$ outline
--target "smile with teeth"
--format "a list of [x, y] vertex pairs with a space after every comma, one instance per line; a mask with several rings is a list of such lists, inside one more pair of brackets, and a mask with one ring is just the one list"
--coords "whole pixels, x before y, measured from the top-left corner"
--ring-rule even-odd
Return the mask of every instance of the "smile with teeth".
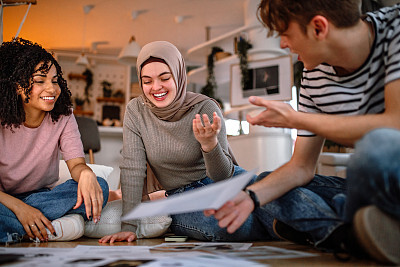
[[42, 100], [53, 100], [56, 98], [53, 96], [45, 96], [40, 98], [44, 99]]
[[167, 95], [167, 92], [165, 92], [161, 93], [154, 94], [152, 95], [156, 98], [162, 98]]

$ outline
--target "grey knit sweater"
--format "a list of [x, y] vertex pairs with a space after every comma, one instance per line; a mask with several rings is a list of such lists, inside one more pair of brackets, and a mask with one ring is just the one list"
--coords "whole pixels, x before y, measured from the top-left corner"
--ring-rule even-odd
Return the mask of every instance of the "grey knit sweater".
[[[208, 176], [215, 181], [232, 177], [234, 168], [231, 156], [229, 154], [225, 126], [223, 122], [218, 138], [218, 145], [211, 151], [207, 153], [203, 152], [199, 142], [195, 139], [192, 128], [192, 122], [196, 114], [208, 114], [211, 121], [213, 112], [217, 112], [218, 116], [223, 119], [221, 111], [215, 102], [211, 100], [203, 101], [197, 104], [178, 121], [172, 122], [159, 120], [140, 100], [140, 98], [135, 98], [128, 103], [124, 119], [123, 134], [123, 160], [120, 166], [121, 172], [121, 184], [123, 200], [123, 216], [141, 202], [142, 192], [146, 171], [146, 160], [148, 162], [161, 185], [167, 190], [178, 188]], [[122, 231], [136, 231], [137, 221], [122, 222]]]

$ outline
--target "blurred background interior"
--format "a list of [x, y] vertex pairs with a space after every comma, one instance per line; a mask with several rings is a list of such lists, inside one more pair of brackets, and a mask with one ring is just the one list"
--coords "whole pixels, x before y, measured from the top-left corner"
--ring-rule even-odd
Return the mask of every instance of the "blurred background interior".
[[[0, 41], [9, 41], [16, 36], [34, 41], [53, 52], [62, 67], [74, 100], [74, 115], [93, 119], [98, 125], [101, 147], [95, 154], [96, 163], [114, 167], [115, 182], [109, 186], [114, 190], [118, 186], [120, 153], [122, 146], [122, 124], [126, 104], [140, 93], [135, 65], [136, 57], [142, 46], [152, 41], [161, 40], [169, 41], [178, 47], [185, 59], [189, 76], [188, 90], [206, 94], [217, 99], [223, 107], [230, 144], [240, 165], [248, 170], [257, 168], [259, 172], [274, 169], [290, 159], [297, 131], [287, 129], [279, 129], [250, 126], [245, 119], [246, 114], [261, 111], [246, 104], [246, 97], [242, 97], [241, 102], [231, 98], [233, 94], [241, 95], [240, 80], [236, 75], [232, 75], [232, 70], [241, 66], [239, 58], [244, 55], [247, 60], [247, 68], [257, 63], [263, 67], [271, 65], [272, 60], [282, 58], [290, 58], [290, 66], [279, 67], [278, 94], [270, 99], [285, 101], [297, 110], [297, 97], [302, 65], [295, 56], [279, 47], [279, 38], [274, 37], [266, 38], [267, 32], [256, 18], [256, 10], [260, 0], [56, 0], [1, 0]], [[352, 151], [328, 142], [325, 148], [327, 152], [344, 152], [338, 161], [328, 153], [329, 158], [321, 161], [320, 171], [326, 170], [333, 174], [345, 175], [346, 156]], [[400, 2], [392, 0], [362, 0], [362, 12], [373, 10], [382, 6], [389, 6]]]

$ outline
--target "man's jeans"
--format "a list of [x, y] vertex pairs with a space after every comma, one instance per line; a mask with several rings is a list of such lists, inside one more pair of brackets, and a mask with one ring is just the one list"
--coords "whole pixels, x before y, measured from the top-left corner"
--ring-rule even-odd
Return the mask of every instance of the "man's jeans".
[[[347, 179], [337, 177], [316, 175], [310, 183], [304, 186], [293, 189], [278, 199], [260, 207], [252, 212], [247, 220], [233, 235], [218, 227], [217, 222], [213, 217], [205, 217], [202, 212], [189, 213], [172, 216], [173, 220], [171, 226], [172, 231], [176, 234], [189, 236], [196, 239], [211, 241], [235, 241], [272, 240], [277, 238], [272, 229], [273, 217], [287, 224], [299, 231], [306, 232], [310, 234], [316, 247], [323, 241], [340, 225], [351, 222], [356, 211], [366, 205], [373, 205], [400, 219], [400, 131], [391, 129], [377, 129], [365, 135], [356, 145], [355, 152], [348, 166]], [[259, 175], [256, 180], [261, 180], [271, 172], [264, 172]], [[193, 188], [182, 188], [183, 191], [194, 189], [200, 185]], [[244, 169], [237, 167], [234, 171]], [[346, 191], [346, 182], [349, 186]]]
[[[195, 212], [173, 215], [172, 216], [172, 222], [170, 228], [175, 235], [186, 235], [197, 240], [218, 242], [235, 241], [264, 240], [270, 240], [277, 239], [272, 230], [273, 218], [267, 214], [261, 218], [252, 214], [249, 217], [246, 221], [235, 233], [231, 234], [228, 233], [225, 228], [220, 228], [218, 225], [218, 221], [212, 216], [206, 217], [201, 210], [200, 212]], [[167, 191], [168, 196], [191, 190], [204, 186], [213, 182], [214, 181], [207, 177], [184, 187]], [[246, 171], [240, 167], [236, 166], [233, 176], [236, 176]], [[255, 175], [249, 184], [253, 184], [256, 178]]]
[[355, 212], [364, 206], [374, 205], [395, 217], [400, 219], [400, 131], [391, 129], [377, 129], [366, 134], [356, 145], [355, 152], [348, 165], [347, 174], [347, 179], [317, 175], [308, 185], [294, 189], [279, 199], [261, 207], [272, 216], [299, 231], [310, 233], [316, 246], [323, 241], [339, 226], [345, 223], [352, 223]]
[[[87, 220], [84, 202], [78, 209], [71, 209], [75, 206], [77, 199], [77, 193], [78, 183], [71, 179], [51, 189], [45, 188], [31, 192], [16, 195], [12, 195], [25, 203], [41, 211], [48, 220], [52, 221], [67, 214], [80, 214], [86, 220]], [[0, 243], [19, 241], [26, 233], [22, 225], [12, 211], [2, 204], [0, 202]], [[96, 177], [103, 192], [103, 208], [106, 204], [108, 199], [109, 190], [107, 182], [102, 178]]]
[[345, 208], [345, 216], [344, 218], [346, 222], [351, 222], [356, 211], [363, 206], [374, 205], [383, 211], [391, 215], [400, 220], [400, 130], [384, 128], [371, 131], [356, 144], [356, 149], [347, 170], [348, 184], [347, 200]]

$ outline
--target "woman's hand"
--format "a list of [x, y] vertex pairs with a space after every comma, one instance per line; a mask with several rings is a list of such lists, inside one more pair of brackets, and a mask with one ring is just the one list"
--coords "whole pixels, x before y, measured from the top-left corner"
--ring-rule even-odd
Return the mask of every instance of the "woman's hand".
[[209, 152], [217, 146], [218, 142], [218, 135], [221, 129], [221, 118], [214, 111], [213, 116], [213, 123], [211, 124], [207, 114], [203, 114], [204, 126], [201, 120], [200, 115], [196, 113], [196, 117], [193, 121], [193, 131], [196, 139], [201, 145], [202, 150], [205, 152]]
[[131, 242], [137, 239], [137, 237], [135, 233], [131, 232], [120, 232], [112, 235], [108, 235], [101, 238], [98, 242], [101, 243], [107, 243], [109, 242], [111, 244], [115, 242], [116, 241], [124, 241]]
[[103, 193], [101, 188], [94, 173], [90, 168], [86, 168], [81, 171], [80, 174], [78, 185], [77, 197], [77, 201], [73, 209], [75, 209], [82, 205], [83, 201], [85, 204], [86, 213], [89, 220], [91, 216], [96, 224], [100, 219], [102, 209], [103, 199]]
[[50, 221], [43, 215], [41, 211], [29, 205], [24, 203], [21, 200], [16, 206], [16, 207], [13, 211], [20, 222], [24, 228], [27, 235], [31, 238], [37, 237], [40, 241], [48, 241], [48, 236], [46, 231], [46, 227], [54, 236], [55, 234], [55, 230], [52, 225]]

